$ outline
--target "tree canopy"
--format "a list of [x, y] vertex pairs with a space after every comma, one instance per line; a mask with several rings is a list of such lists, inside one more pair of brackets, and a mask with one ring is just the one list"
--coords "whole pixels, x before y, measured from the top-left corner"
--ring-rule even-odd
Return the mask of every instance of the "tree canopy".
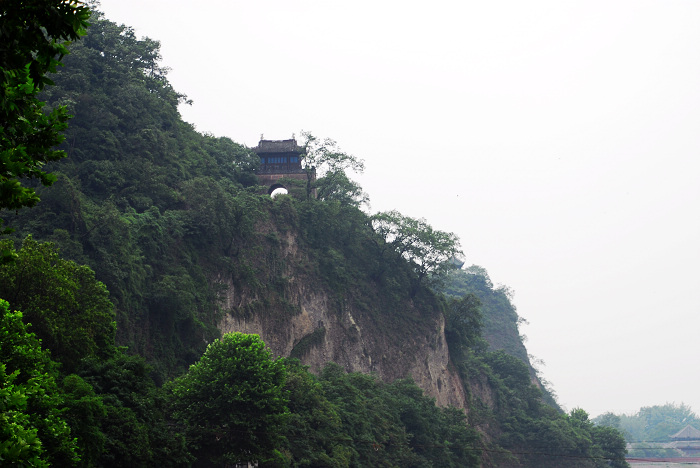
[[75, 371], [82, 358], [95, 355], [105, 355], [113, 346], [116, 331], [113, 306], [109, 299], [109, 294], [104, 285], [95, 279], [94, 272], [88, 267], [61, 258], [58, 252], [51, 243], [38, 243], [29, 235], [24, 241], [20, 250], [15, 253], [11, 240], [0, 241], [0, 247], [11, 251], [17, 260], [0, 265], [0, 296], [10, 301], [11, 305], [23, 311], [25, 321], [33, 325], [32, 330], [41, 338], [44, 345], [54, 352], [55, 359], [63, 363], [69, 373]]
[[232, 332], [211, 343], [199, 361], [191, 366], [186, 374], [174, 380], [170, 386], [173, 415], [185, 429], [189, 443], [196, 454], [217, 464], [231, 464], [256, 461], [261, 462], [270, 462], [280, 457], [276, 450], [287, 409], [287, 399], [283, 390], [286, 376], [286, 371], [281, 360], [272, 359], [270, 352], [258, 336]]
[[6, 301], [0, 299], [0, 461], [3, 465], [24, 466], [72, 466], [78, 462], [77, 445], [63, 416], [65, 404], [57, 384], [58, 373], [56, 364], [51, 360], [48, 351], [41, 348], [41, 343], [22, 321], [22, 312], [12, 311]]
[[418, 283], [428, 280], [440, 280], [449, 271], [455, 268], [454, 260], [463, 254], [458, 237], [453, 233], [433, 229], [424, 218], [418, 219], [403, 215], [395, 210], [375, 214], [371, 220], [372, 227], [389, 249], [410, 262], [417, 275]]
[[43, 109], [44, 103], [36, 97], [44, 87], [53, 83], [46, 74], [56, 72], [61, 60], [68, 52], [67, 44], [85, 34], [90, 11], [82, 2], [74, 0], [7, 0], [0, 3], [0, 209], [16, 209], [34, 205], [40, 200], [33, 188], [22, 185], [21, 178], [36, 178], [44, 185], [49, 185], [55, 181], [55, 177], [42, 169], [45, 164], [65, 156], [64, 151], [52, 149], [65, 139], [60, 132], [66, 128], [69, 116], [65, 107], [59, 106], [46, 114]]
[[627, 441], [631, 443], [646, 442], [668, 442], [672, 440], [670, 436], [682, 429], [687, 425], [700, 429], [700, 417], [686, 404], [667, 403], [662, 405], [655, 405], [642, 407], [635, 414], [622, 414], [606, 413], [596, 418], [594, 422], [599, 425], [618, 429], [624, 434]]
[[[301, 159], [307, 175], [307, 199], [311, 196], [312, 190], [318, 187], [321, 199], [333, 199], [358, 205], [367, 201], [367, 195], [362, 191], [361, 187], [347, 177], [347, 170], [359, 173], [364, 172], [364, 161], [341, 150], [336, 141], [329, 138], [321, 139], [306, 131], [302, 131], [303, 138]], [[318, 179], [315, 184], [313, 180], [314, 174]]]

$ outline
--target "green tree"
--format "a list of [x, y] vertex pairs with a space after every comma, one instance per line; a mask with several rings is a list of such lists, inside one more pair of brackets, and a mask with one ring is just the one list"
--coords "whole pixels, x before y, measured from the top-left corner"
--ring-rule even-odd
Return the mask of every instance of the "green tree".
[[369, 204], [369, 198], [360, 185], [350, 179], [342, 169], [328, 172], [316, 182], [317, 194], [318, 199], [326, 201], [339, 202], [337, 203], [358, 207]]
[[478, 433], [467, 425], [466, 417], [463, 411], [453, 407], [439, 408], [435, 405], [435, 401], [424, 394], [422, 390], [410, 379], [401, 379], [395, 381], [387, 386], [391, 404], [398, 410], [401, 421], [410, 437], [409, 446], [415, 454], [426, 460], [418, 466], [427, 466], [463, 468], [480, 466], [480, 458], [478, 450], [474, 450], [481, 440]]
[[[316, 137], [309, 132], [302, 131], [303, 141], [302, 145], [303, 149], [301, 156], [303, 167], [307, 175], [307, 199], [310, 199], [314, 189], [320, 184], [322, 194], [327, 197], [333, 197], [362, 202], [366, 197], [359, 186], [347, 178], [346, 171], [350, 170], [360, 173], [364, 172], [364, 161], [341, 150], [336, 141], [329, 138], [321, 139]], [[314, 177], [318, 177], [318, 182], [314, 184]], [[345, 189], [349, 192], [342, 193]]]
[[459, 361], [464, 359], [466, 353], [470, 350], [478, 353], [486, 350], [488, 345], [482, 336], [483, 324], [483, 320], [480, 308], [481, 303], [477, 297], [473, 294], [468, 294], [460, 298], [452, 298], [448, 299], [448, 306], [445, 315], [445, 333], [452, 358]]
[[6, 364], [0, 364], [0, 461], [9, 465], [21, 466], [48, 467], [49, 463], [44, 456], [44, 451], [35, 426], [28, 412], [28, 401], [33, 393], [41, 392], [41, 385], [35, 381], [28, 384], [15, 384], [19, 371], [7, 373]]
[[286, 359], [287, 378], [285, 388], [289, 396], [289, 416], [286, 422], [284, 434], [286, 441], [285, 451], [291, 455], [291, 466], [298, 467], [320, 466], [341, 468], [349, 466], [353, 451], [351, 438], [343, 432], [340, 418], [332, 404], [327, 399], [317, 377], [312, 374], [296, 359]]
[[629, 466], [625, 459], [627, 452], [626, 443], [623, 434], [616, 428], [605, 426], [594, 426], [591, 430], [594, 443], [602, 457], [609, 463], [606, 465], [614, 468], [624, 468]]
[[618, 416], [619, 428], [625, 435], [628, 442], [648, 441], [657, 442], [665, 442], [671, 440], [669, 436], [679, 431], [689, 424], [700, 428], [700, 419], [688, 405], [682, 404], [665, 403], [667, 404], [642, 407], [636, 414]]
[[38, 243], [29, 235], [18, 252], [13, 252], [11, 239], [0, 242], [0, 247], [12, 252], [16, 260], [0, 266], [0, 296], [8, 300], [12, 306], [24, 311], [24, 320], [33, 325], [33, 331], [41, 338], [43, 345], [51, 351], [53, 358], [63, 364], [65, 373], [74, 372], [82, 358], [94, 355], [104, 356], [110, 353], [114, 346], [115, 332], [114, 311], [104, 284], [96, 280], [94, 272], [89, 268], [61, 258], [52, 243]]
[[51, 149], [65, 139], [60, 132], [67, 127], [68, 114], [65, 107], [56, 107], [49, 114], [43, 111], [44, 103], [36, 97], [44, 87], [53, 83], [46, 75], [55, 71], [63, 56], [67, 54], [69, 41], [75, 40], [85, 33], [90, 12], [82, 2], [74, 0], [7, 0], [0, 3], [0, 209], [16, 210], [23, 207], [34, 205], [40, 200], [33, 188], [21, 185], [20, 178], [36, 178], [44, 185], [50, 185], [56, 178], [42, 169], [45, 163], [65, 157], [64, 151]]
[[119, 349], [108, 360], [94, 357], [83, 360], [79, 373], [82, 379], [76, 381], [76, 376], [69, 376], [64, 381], [64, 387], [71, 398], [67, 415], [69, 422], [76, 431], [85, 459], [89, 454], [92, 466], [115, 467], [187, 466], [191, 460], [181, 435], [176, 434], [165, 418], [165, 400], [162, 390], [157, 388], [150, 376], [152, 371], [141, 356], [128, 356]]
[[[519, 331], [519, 325], [524, 321], [518, 315], [512, 300], [512, 295], [506, 286], [494, 286], [485, 269], [475, 265], [465, 268], [449, 272], [444, 283], [443, 291], [447, 296], [461, 298], [473, 293], [478, 298], [483, 321], [483, 329], [482, 336], [488, 343], [491, 350], [502, 349], [508, 353], [519, 358], [524, 362], [529, 363], [528, 354]], [[556, 406], [552, 399], [551, 403]]]
[[346, 373], [338, 364], [330, 363], [322, 371], [319, 378], [327, 398], [332, 403], [341, 419], [344, 433], [348, 435], [352, 441], [352, 461], [350, 466], [390, 467], [397, 466], [421, 466], [416, 464], [417, 458], [408, 445], [409, 437], [400, 419], [397, 409], [391, 406], [385, 385], [372, 376], [359, 373]]
[[188, 443], [199, 460], [220, 464], [232, 464], [251, 461], [274, 464], [282, 455], [276, 451], [287, 412], [284, 388], [286, 373], [283, 361], [272, 359], [271, 354], [257, 335], [230, 333], [210, 344], [201, 359], [190, 367], [187, 373], [169, 384], [173, 415], [185, 432]]
[[71, 436], [70, 429], [63, 417], [64, 400], [56, 382], [58, 375], [57, 366], [50, 358], [49, 353], [41, 348], [40, 342], [33, 333], [28, 332], [20, 312], [10, 310], [7, 302], [0, 298], [0, 461], [2, 465], [23, 466], [75, 466], [79, 460], [76, 442]]
[[620, 429], [621, 421], [621, 417], [611, 412], [607, 412], [593, 419], [593, 421], [596, 425], [606, 427], [611, 427], [615, 429]]
[[424, 219], [418, 219], [405, 216], [395, 210], [385, 212], [380, 212], [372, 216], [371, 224], [375, 232], [379, 235], [387, 249], [396, 253], [410, 262], [417, 276], [417, 281], [413, 289], [413, 295], [416, 292], [418, 285], [429, 279], [431, 283], [437, 283], [444, 278], [445, 274], [455, 268], [453, 261], [456, 257], [463, 255], [458, 237], [454, 234], [433, 229]]
[[[374, 376], [357, 373], [347, 373], [337, 364], [329, 363], [322, 371], [319, 377], [325, 396], [332, 405], [342, 422], [343, 438], [336, 437], [350, 457], [350, 466], [395, 467], [466, 467], [479, 466], [479, 452], [474, 450], [480, 438], [475, 430], [467, 426], [464, 412], [454, 408], [438, 408], [432, 398], [427, 397], [411, 379], [400, 379], [390, 384], [384, 384]], [[336, 465], [309, 465], [314, 466], [340, 466]]]
[[70, 427], [72, 435], [76, 438], [81, 459], [81, 466], [88, 467], [97, 465], [99, 458], [105, 450], [107, 435], [102, 431], [102, 426], [108, 427], [113, 424], [113, 420], [107, 420], [107, 410], [100, 395], [96, 394], [92, 386], [76, 374], [71, 374], [63, 379], [60, 386], [61, 391], [64, 395], [65, 405], [65, 411], [61, 414]]

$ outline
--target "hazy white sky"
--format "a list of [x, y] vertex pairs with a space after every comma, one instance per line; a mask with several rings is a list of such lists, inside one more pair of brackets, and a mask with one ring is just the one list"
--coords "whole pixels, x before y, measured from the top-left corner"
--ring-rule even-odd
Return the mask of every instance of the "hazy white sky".
[[486, 267], [494, 281], [513, 288], [518, 312], [531, 323], [524, 328], [529, 352], [546, 363], [542, 370], [566, 409], [582, 407], [594, 416], [607, 411], [631, 413], [644, 406], [682, 401], [700, 413], [699, 333], [700, 329], [700, 133], [700, 3], [696, 0], [407, 1], [259, 0], [101, 0], [108, 19], [135, 27], [137, 34], [159, 40], [172, 85], [195, 102], [181, 108], [182, 116], [199, 129], [254, 147], [263, 132], [266, 139], [285, 139], [302, 129], [337, 140], [342, 149], [366, 160], [367, 171], [358, 179], [370, 196], [373, 211], [394, 209], [460, 235], [468, 263]]

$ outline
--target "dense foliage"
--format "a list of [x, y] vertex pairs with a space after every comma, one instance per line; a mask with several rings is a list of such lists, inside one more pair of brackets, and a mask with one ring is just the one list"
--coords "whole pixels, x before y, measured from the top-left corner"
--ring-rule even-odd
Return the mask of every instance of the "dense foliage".
[[422, 391], [410, 380], [398, 380], [390, 384], [382, 384], [375, 377], [358, 373], [346, 374], [338, 365], [330, 364], [320, 373], [319, 380], [326, 397], [340, 419], [341, 435], [337, 440], [335, 449], [344, 448], [339, 453], [348, 454], [349, 464], [340, 466], [463, 467], [479, 466], [479, 447], [480, 437], [476, 431], [466, 426], [464, 413], [454, 408], [437, 408], [432, 400], [423, 395]]
[[[44, 185], [51, 185], [56, 177], [43, 169], [46, 163], [65, 157], [65, 153], [53, 147], [65, 139], [61, 132], [65, 129], [68, 116], [66, 108], [60, 106], [47, 113], [43, 111], [44, 103], [36, 96], [47, 84], [53, 84], [46, 74], [56, 71], [61, 59], [68, 53], [67, 44], [84, 34], [90, 12], [83, 3], [73, 0], [36, 0], [32, 1], [9, 0], [0, 2], [0, 209], [16, 210], [23, 207], [33, 206], [40, 200], [33, 188], [22, 183], [24, 178], [37, 179]], [[6, 251], [2, 257], [7, 258]]]
[[[16, 260], [0, 266], [0, 293], [28, 310], [26, 314], [11, 311], [6, 301], [0, 300], [0, 393], [5, 406], [3, 410], [7, 430], [0, 441], [0, 460], [32, 466], [133, 466], [174, 465], [190, 459], [182, 439], [172, 434], [162, 411], [162, 399], [142, 358], [126, 355], [114, 342], [114, 312], [103, 284], [97, 281], [89, 268], [61, 259], [51, 244], [40, 244], [28, 237], [19, 251], [13, 253]], [[27, 332], [26, 320], [38, 334]]]
[[511, 301], [510, 292], [505, 286], [495, 286], [484, 268], [474, 265], [465, 269], [451, 272], [446, 281], [443, 290], [448, 296], [457, 297], [462, 297], [472, 294], [479, 302], [483, 320], [483, 334], [492, 349], [502, 349], [526, 362], [528, 361], [528, 356], [519, 331], [518, 326], [522, 321]]
[[38, 466], [71, 466], [79, 459], [76, 445], [64, 416], [65, 403], [57, 384], [58, 374], [56, 364], [52, 362], [47, 351], [41, 349], [40, 342], [35, 335], [27, 331], [20, 312], [11, 311], [6, 301], [0, 299], [0, 461], [4, 464]]
[[569, 414], [563, 414], [546, 387], [542, 385], [531, 367], [517, 328], [519, 321], [506, 288], [493, 286], [484, 268], [473, 266], [463, 270], [451, 273], [445, 284], [445, 292], [451, 297], [446, 314], [446, 334], [452, 359], [464, 381], [472, 383], [474, 388], [478, 388], [486, 381], [490, 390], [487, 394], [471, 394], [469, 421], [472, 426], [489, 427], [488, 432], [495, 437], [485, 449], [495, 466], [518, 463], [529, 467], [560, 467], [627, 466], [625, 459], [625, 442], [620, 432], [613, 428], [595, 426], [584, 410], [576, 409]]
[[373, 229], [382, 241], [382, 253], [392, 253], [406, 259], [413, 268], [416, 274], [411, 290], [413, 295], [423, 283], [436, 284], [449, 271], [454, 269], [454, 265], [451, 260], [462, 254], [459, 239], [455, 234], [433, 229], [425, 219], [417, 219], [403, 215], [395, 210], [374, 214], [371, 221]]
[[282, 389], [287, 375], [282, 360], [273, 360], [270, 353], [258, 336], [233, 333], [226, 335], [210, 344], [201, 359], [189, 369], [187, 373], [173, 381], [170, 386], [172, 415], [180, 424], [187, 438], [187, 442], [202, 463], [208, 462], [218, 466], [256, 461], [268, 464], [282, 456], [276, 449], [280, 442], [280, 434], [286, 411], [286, 399]]
[[[671, 436], [688, 425], [700, 429], [700, 417], [688, 406], [682, 403], [678, 405], [667, 403], [666, 404], [643, 407], [636, 413], [631, 415], [619, 415], [619, 423], [611, 426], [621, 429], [629, 442], [669, 442]], [[601, 422], [605, 422], [605, 418], [601, 418]]]
[[203, 352], [203, 343], [219, 336], [213, 325], [217, 317], [216, 288], [204, 272], [211, 268], [226, 269], [229, 261], [244, 247], [261, 215], [262, 198], [245, 193], [245, 187], [255, 183], [252, 171], [257, 159], [246, 149], [228, 139], [202, 135], [180, 120], [176, 105], [185, 98], [173, 90], [166, 78], [166, 70], [160, 66], [159, 42], [148, 39], [138, 40], [130, 28], [116, 25], [95, 12], [87, 35], [72, 47], [72, 53], [64, 59], [65, 66], [54, 78], [56, 84], [41, 95], [53, 106], [66, 105], [74, 115], [63, 146], [71, 157], [52, 167], [59, 181], [42, 195], [45, 200], [32, 210], [4, 216], [10, 225], [18, 229], [16, 240], [30, 233], [38, 239], [54, 241], [68, 258], [90, 266], [109, 290], [117, 312], [118, 341], [147, 356], [164, 377], [194, 361]]
[[[303, 150], [301, 157], [304, 169], [307, 175], [306, 192], [306, 198], [310, 199], [314, 190], [320, 199], [330, 201], [337, 201], [358, 206], [368, 201], [368, 196], [364, 193], [359, 185], [348, 178], [346, 173], [348, 170], [359, 173], [364, 172], [364, 161], [341, 150], [336, 141], [329, 138], [321, 139], [305, 130], [302, 134], [302, 146]], [[318, 180], [314, 180], [317, 176]]]
[[196, 465], [207, 466], [255, 461], [265, 466], [318, 466], [341, 467], [381, 466], [422, 467], [478, 467], [480, 435], [466, 426], [464, 413], [454, 408], [438, 408], [411, 380], [400, 380], [386, 385], [373, 376], [357, 373], [347, 373], [335, 364], [328, 364], [317, 378], [295, 359], [273, 359], [257, 336], [233, 333], [211, 344], [200, 361], [191, 367], [189, 372], [168, 385], [174, 418], [186, 435], [188, 447], [196, 457]]
[[103, 353], [114, 343], [115, 333], [114, 313], [108, 292], [103, 284], [95, 280], [94, 272], [90, 268], [62, 259], [51, 243], [39, 244], [30, 235], [24, 241], [20, 250], [16, 252], [11, 241], [0, 242], [0, 249], [10, 251], [15, 260], [0, 266], [0, 296], [22, 311], [25, 321], [32, 324], [32, 330], [42, 341], [43, 346], [49, 348], [66, 372], [75, 372], [82, 358], [89, 356], [105, 357]]

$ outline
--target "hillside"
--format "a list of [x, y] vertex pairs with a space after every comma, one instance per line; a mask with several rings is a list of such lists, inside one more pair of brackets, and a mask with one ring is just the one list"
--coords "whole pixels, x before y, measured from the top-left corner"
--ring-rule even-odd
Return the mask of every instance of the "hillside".
[[[233, 140], [201, 134], [181, 119], [177, 109], [187, 98], [172, 89], [160, 60], [158, 41], [136, 38], [132, 29], [112, 23], [96, 13], [86, 37], [74, 44], [52, 86], [42, 96], [50, 106], [66, 105], [73, 117], [65, 134], [66, 159], [47, 166], [59, 179], [52, 187], [36, 187], [42, 201], [34, 208], [2, 214], [17, 245], [31, 233], [33, 240], [54, 242], [62, 258], [90, 267], [103, 286], [95, 287], [115, 305], [116, 345], [126, 347], [131, 356], [143, 356], [151, 367], [149, 372], [138, 358], [119, 355], [109, 344], [100, 345], [87, 363], [76, 357], [71, 364], [97, 393], [114, 391], [102, 379], [117, 378], [122, 386], [133, 373], [139, 388], [119, 395], [131, 403], [110, 405], [114, 421], [138, 419], [146, 462], [164, 459], [174, 466], [192, 464], [192, 457], [214, 457], [199, 444], [158, 449], [158, 435], [147, 433], [169, 425], [156, 387], [168, 388], [171, 408], [178, 408], [177, 387], [190, 365], [199, 362], [223, 334], [231, 332], [258, 333], [274, 356], [297, 358], [319, 377], [319, 381], [289, 363], [290, 380], [304, 389], [288, 404], [303, 408], [304, 392], [316, 391], [319, 403], [330, 407], [340, 443], [320, 442], [312, 449], [334, 461], [316, 464], [298, 453], [288, 426], [284, 441], [269, 442], [288, 449], [279, 457], [296, 466], [368, 466], [377, 455], [351, 435], [360, 410], [348, 408], [339, 387], [346, 385], [362, 404], [381, 393], [390, 403], [381, 424], [396, 424], [371, 440], [388, 448], [384, 466], [456, 466], [468, 459], [471, 466], [561, 466], [561, 457], [575, 457], [579, 466], [598, 466], [605, 458], [625, 467], [615, 430], [595, 428], [583, 409], [563, 415], [554, 402], [545, 403], [517, 329], [519, 318], [506, 293], [490, 284], [485, 270], [458, 272], [449, 279], [445, 296], [374, 226], [372, 217], [358, 208], [346, 178], [332, 190], [321, 191], [319, 198], [269, 197], [257, 185], [258, 156]], [[427, 447], [450, 447], [450, 435], [439, 441], [417, 442], [430, 424], [449, 429], [462, 446], [449, 455], [428, 453]], [[109, 454], [115, 466], [134, 463], [116, 456], [131, 452], [113, 443], [130, 432], [115, 422], [121, 434], [105, 439], [116, 447], [95, 449], [95, 461]], [[28, 240], [22, 258], [32, 265], [28, 251], [51, 251]], [[193, 433], [191, 421], [182, 416], [184, 434]], [[431, 397], [439, 407], [457, 407], [465, 413], [434, 409]], [[53, 357], [67, 367], [64, 355], [53, 349]], [[428, 398], [401, 379], [411, 378]], [[3, 274], [13, 279], [18, 272], [7, 266]], [[132, 408], [136, 416], [124, 416], [121, 406]], [[320, 179], [318, 185], [327, 189], [332, 181]], [[375, 430], [364, 427], [363, 437]], [[424, 410], [407, 411], [415, 404]], [[409, 452], [419, 458], [403, 458]]]

